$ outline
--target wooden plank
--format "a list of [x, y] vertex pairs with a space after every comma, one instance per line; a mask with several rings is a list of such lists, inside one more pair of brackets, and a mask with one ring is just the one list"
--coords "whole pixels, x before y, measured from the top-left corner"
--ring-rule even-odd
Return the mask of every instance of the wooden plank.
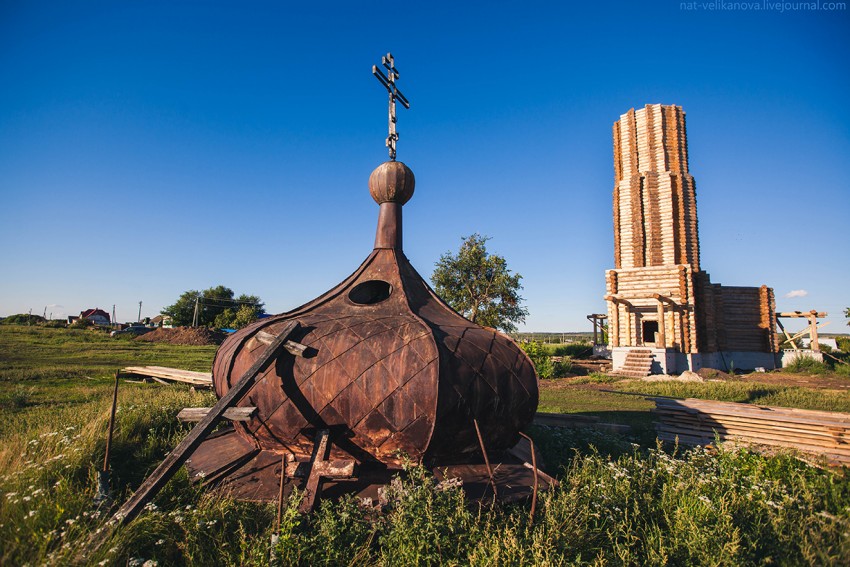
[[769, 418], [802, 420], [817, 423], [844, 424], [850, 425], [850, 414], [846, 413], [815, 410], [805, 410], [797, 408], [789, 408], [774, 406], [761, 406], [750, 404], [730, 402], [717, 402], [708, 400], [688, 399], [656, 398], [649, 398], [654, 400], [657, 406], [672, 407], [685, 407], [699, 411], [709, 408], [718, 413], [729, 413], [733, 415], [764, 416], [769, 416]]
[[212, 373], [195, 372], [179, 369], [155, 366], [129, 366], [122, 369], [120, 373], [131, 374], [136, 374], [155, 378], [189, 383], [197, 385], [203, 385], [210, 386], [212, 383]]
[[845, 438], [850, 443], [850, 430], [844, 428], [840, 431], [831, 430], [828, 426], [809, 426], [805, 424], [799, 425], [786, 421], [757, 420], [736, 416], [711, 416], [707, 414], [698, 415], [669, 412], [665, 413], [654, 411], [659, 416], [661, 422], [680, 423], [697, 423], [702, 424], [719, 423], [740, 426], [749, 426], [753, 428], [769, 428], [784, 432], [817, 437], [822, 437], [840, 442]]
[[[222, 415], [222, 418], [227, 420], [245, 422], [250, 420], [257, 411], [257, 407], [231, 407], [226, 409]], [[184, 422], [199, 422], [213, 409], [209, 407], [188, 407], [181, 410], [177, 415], [177, 419]]]
[[694, 445], [709, 444], [716, 439], [746, 444], [782, 447], [822, 456], [833, 464], [850, 464], [850, 414], [843, 413], [760, 406], [707, 400], [655, 398], [656, 407], [654, 411], [659, 417], [656, 427], [659, 439], [671, 441], [678, 438], [681, 443]]
[[769, 428], [753, 428], [745, 426], [737, 426], [730, 424], [690, 424], [682, 422], [674, 423], [660, 423], [656, 426], [658, 431], [679, 431], [692, 434], [697, 433], [712, 437], [715, 432], [722, 436], [734, 436], [747, 437], [756, 442], [768, 439], [790, 445], [802, 444], [827, 448], [837, 453], [845, 454], [850, 458], [850, 445], [838, 443], [828, 439], [790, 433], [785, 433]]
[[714, 408], [707, 408], [701, 409], [683, 406], [679, 408], [668, 406], [657, 406], [655, 411], [660, 414], [688, 414], [692, 416], [701, 416], [707, 418], [725, 418], [740, 419], [752, 422], [767, 422], [804, 429], [815, 429], [836, 428], [848, 431], [850, 425], [844, 421], [818, 417], [783, 413], [774, 413], [770, 412], [752, 413]]
[[250, 389], [263, 368], [269, 363], [288, 337], [299, 325], [297, 321], [290, 321], [285, 325], [276, 339], [220, 400], [164, 460], [157, 468], [142, 484], [133, 495], [114, 515], [112, 519], [115, 525], [126, 524], [136, 517], [147, 503], [167, 482], [209, 433], [214, 429], [225, 410], [241, 399]]
[[667, 400], [655, 399], [658, 410], [667, 409], [673, 411], [680, 409], [689, 413], [715, 413], [719, 415], [728, 415], [759, 419], [786, 421], [793, 420], [798, 423], [806, 423], [814, 425], [825, 425], [843, 427], [850, 426], [850, 414], [835, 412], [830, 412], [792, 408], [760, 406], [739, 403], [707, 402], [687, 400]]
[[[305, 345], [287, 339], [283, 346], [291, 354], [302, 357], [305, 355], [305, 351], [309, 348]], [[274, 335], [261, 330], [254, 336], [260, 343], [268, 345], [274, 340]]]
[[[831, 462], [836, 463], [850, 463], [850, 456], [830, 451], [821, 447], [813, 446], [802, 444], [790, 445], [770, 439], [748, 439], [737, 436], [727, 436], [719, 435], [721, 441], [730, 441], [750, 445], [764, 445], [796, 450], [807, 453], [821, 455]], [[712, 436], [701, 436], [690, 434], [665, 431], [658, 434], [658, 438], [665, 441], [674, 441], [677, 436], [680, 443], [692, 445], [703, 445], [712, 444], [716, 439]]]

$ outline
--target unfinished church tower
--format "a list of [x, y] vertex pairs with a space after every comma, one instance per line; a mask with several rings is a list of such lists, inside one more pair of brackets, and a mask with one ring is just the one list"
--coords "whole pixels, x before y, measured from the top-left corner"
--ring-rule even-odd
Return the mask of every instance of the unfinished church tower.
[[646, 375], [647, 371], [671, 373], [708, 367], [726, 370], [733, 368], [775, 367], [776, 320], [773, 290], [767, 287], [728, 287], [710, 283], [709, 274], [700, 270], [695, 184], [689, 172], [685, 114], [681, 107], [655, 104], [627, 112], [613, 125], [615, 184], [613, 196], [615, 269], [606, 271], [609, 340], [615, 371]]

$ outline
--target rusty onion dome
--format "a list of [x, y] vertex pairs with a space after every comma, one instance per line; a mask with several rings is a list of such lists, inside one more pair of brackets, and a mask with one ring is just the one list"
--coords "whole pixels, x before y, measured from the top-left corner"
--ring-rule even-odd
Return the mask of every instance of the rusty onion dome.
[[292, 311], [259, 321], [233, 334], [220, 347], [213, 363], [213, 382], [217, 396], [222, 397], [264, 351], [260, 330], [276, 336], [290, 320], [301, 324], [290, 339], [306, 346], [310, 355], [303, 357], [280, 353], [238, 405], [258, 408], [248, 422], [234, 424], [239, 435], [259, 449], [311, 455], [317, 429], [331, 430], [332, 458], [348, 458], [399, 466], [406, 456], [420, 462], [450, 463], [462, 461], [481, 451], [476, 427], [488, 452], [506, 451], [518, 441], [520, 431], [530, 423], [538, 405], [538, 379], [530, 359], [507, 335], [466, 320], [438, 297], [403, 255], [401, 243], [402, 206], [414, 193], [414, 175], [402, 162], [386, 162], [373, 171], [369, 181], [370, 193], [380, 206], [374, 250], [351, 276], [320, 297]]
[[369, 189], [371, 195], [378, 205], [387, 202], [397, 203], [402, 205], [408, 202], [414, 193], [415, 179], [413, 172], [404, 163], [396, 161], [388, 161], [377, 167], [371, 174], [369, 180]]

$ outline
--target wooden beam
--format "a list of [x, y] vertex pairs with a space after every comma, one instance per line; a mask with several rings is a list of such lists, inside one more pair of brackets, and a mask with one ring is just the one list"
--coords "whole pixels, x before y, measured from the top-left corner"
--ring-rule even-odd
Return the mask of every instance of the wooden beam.
[[794, 341], [794, 340], [784, 327], [778, 317], [776, 321], [779, 327], [782, 331], [786, 338], [785, 342], [790, 343], [794, 350], [799, 350], [799, 348]]
[[318, 430], [308, 471], [306, 475], [305, 493], [299, 508], [302, 513], [311, 513], [319, 496], [322, 479], [338, 479], [351, 478], [354, 474], [356, 462], [352, 459], [327, 461], [330, 451], [330, 433], [328, 429]]
[[657, 306], [658, 330], [657, 334], [658, 338], [656, 342], [656, 348], [666, 349], [667, 345], [666, 343], [665, 328], [666, 326], [665, 321], [664, 302], [659, 299]]
[[121, 374], [136, 374], [153, 378], [158, 381], [167, 380], [182, 382], [202, 386], [212, 386], [212, 374], [208, 372], [195, 372], [181, 369], [158, 366], [129, 366], [121, 369]]
[[[250, 420], [257, 411], [257, 407], [231, 407], [226, 409], [221, 418], [233, 421], [245, 422]], [[181, 410], [177, 416], [177, 420], [185, 422], [199, 422], [213, 409], [209, 407], [188, 407]]]
[[163, 461], [157, 468], [142, 484], [133, 495], [112, 517], [113, 524], [120, 525], [128, 523], [134, 519], [188, 458], [201, 443], [214, 429], [226, 410], [241, 399], [253, 386], [257, 377], [265, 367], [274, 357], [282, 345], [299, 326], [298, 321], [290, 321], [283, 328], [272, 344], [267, 347], [254, 363], [206, 415]]
[[[289, 340], [284, 342], [283, 347], [291, 354], [295, 356], [304, 357], [305, 355], [305, 351], [309, 348], [305, 345]], [[261, 330], [254, 337], [261, 343], [267, 345], [272, 344], [276, 336]]]
[[809, 322], [810, 343], [810, 347], [812, 351], [816, 352], [820, 351], [818, 340], [818, 327], [816, 314], [812, 313], [808, 318]]
[[804, 312], [799, 311], [789, 312], [781, 312], [776, 314], [777, 317], [792, 318], [808, 318], [813, 315], [818, 318], [823, 318], [828, 316], [828, 313], [824, 312], [819, 312], [812, 310], [814, 311]]

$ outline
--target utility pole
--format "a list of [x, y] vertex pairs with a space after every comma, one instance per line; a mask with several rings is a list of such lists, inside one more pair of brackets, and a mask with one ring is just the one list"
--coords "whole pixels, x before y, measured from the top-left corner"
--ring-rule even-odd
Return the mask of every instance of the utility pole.
[[141, 322], [141, 317], [142, 301], [139, 301], [139, 312], [137, 322]]
[[198, 324], [199, 312], [199, 304], [200, 294], [196, 295], [196, 299], [192, 326], [197, 328]]

